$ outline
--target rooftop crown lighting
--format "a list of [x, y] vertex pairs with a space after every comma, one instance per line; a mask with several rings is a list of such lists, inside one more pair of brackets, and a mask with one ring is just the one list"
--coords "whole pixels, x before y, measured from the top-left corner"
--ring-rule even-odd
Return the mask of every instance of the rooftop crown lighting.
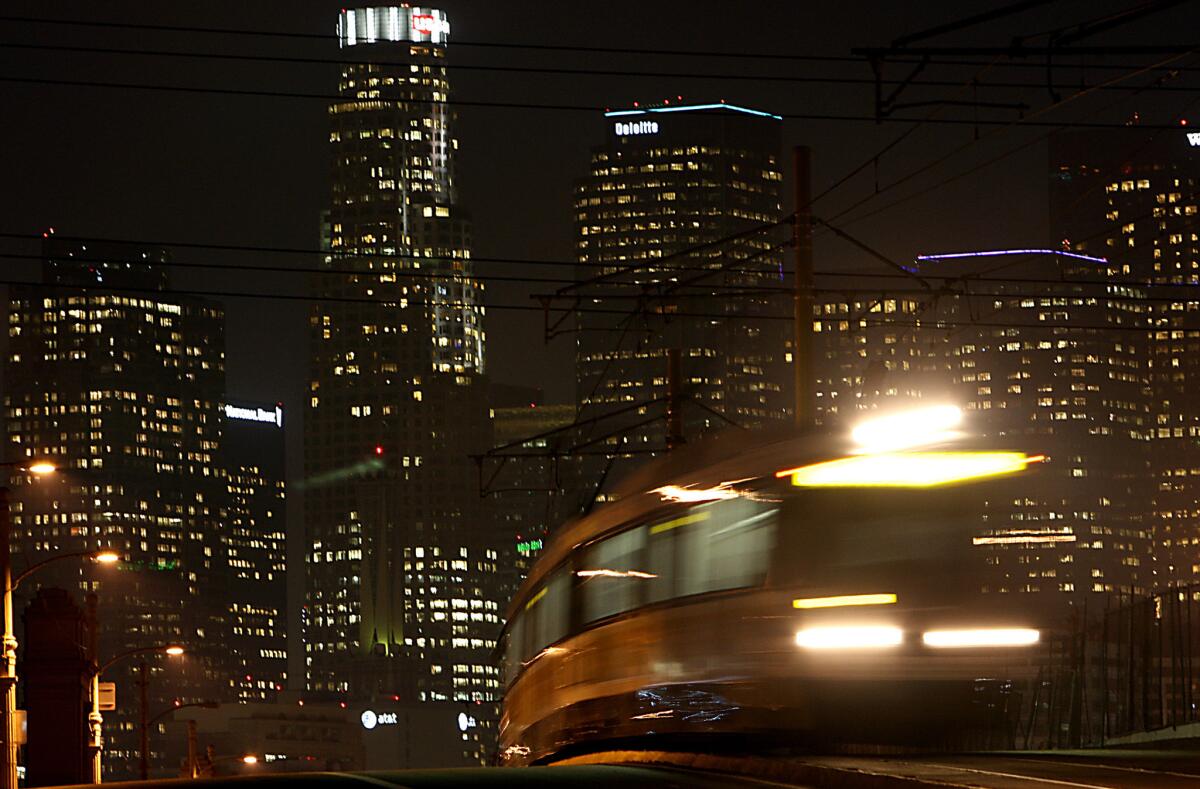
[[854, 456], [777, 472], [776, 477], [791, 476], [793, 485], [799, 487], [898, 487], [921, 488], [1011, 474], [1022, 471], [1030, 464], [1044, 460], [1044, 456], [1029, 456], [1019, 452], [902, 452], [897, 453]]
[[911, 410], [867, 420], [861, 423], [852, 430], [851, 437], [858, 446], [857, 453], [871, 453], [886, 452], [918, 446], [940, 443], [956, 438], [958, 434], [955, 430], [961, 423], [963, 418], [961, 410], [955, 406], [944, 405]]

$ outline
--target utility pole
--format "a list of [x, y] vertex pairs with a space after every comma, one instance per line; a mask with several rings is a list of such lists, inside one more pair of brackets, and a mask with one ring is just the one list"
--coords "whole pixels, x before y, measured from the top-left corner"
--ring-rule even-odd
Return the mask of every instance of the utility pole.
[[4, 741], [0, 751], [3, 755], [0, 767], [0, 789], [18, 789], [17, 767], [18, 763], [18, 750], [16, 726], [16, 657], [17, 643], [13, 628], [11, 555], [10, 550], [10, 529], [9, 488], [5, 485], [0, 487], [0, 580], [3, 584], [3, 663], [0, 675], [0, 694], [3, 698], [0, 725]]
[[148, 705], [148, 670], [146, 661], [142, 660], [139, 664], [139, 673], [138, 682], [140, 697], [140, 775], [142, 780], [148, 780], [149, 764], [149, 727], [148, 718], [149, 714]]
[[198, 743], [197, 724], [193, 718], [186, 721], [187, 731], [187, 772], [185, 777], [193, 779], [198, 778], [198, 764], [197, 747]]
[[99, 705], [98, 616], [97, 612], [98, 596], [93, 592], [86, 595], [85, 620], [88, 636], [88, 649], [87, 656], [91, 673], [90, 688], [90, 708], [88, 716], [89, 738], [87, 753], [88, 769], [84, 772], [90, 772], [92, 783], [99, 784], [102, 780], [102, 751], [103, 747], [102, 728], [103, 720]]
[[681, 401], [682, 386], [681, 377], [681, 351], [677, 348], [672, 348], [667, 350], [667, 424], [666, 447], [669, 453], [685, 443], [682, 426]]
[[794, 185], [795, 197], [794, 240], [795, 258], [793, 355], [795, 402], [795, 426], [800, 429], [811, 427], [815, 422], [814, 403], [815, 366], [813, 356], [812, 328], [813, 316], [813, 263], [811, 198], [811, 149], [807, 146], [795, 146], [794, 151]]

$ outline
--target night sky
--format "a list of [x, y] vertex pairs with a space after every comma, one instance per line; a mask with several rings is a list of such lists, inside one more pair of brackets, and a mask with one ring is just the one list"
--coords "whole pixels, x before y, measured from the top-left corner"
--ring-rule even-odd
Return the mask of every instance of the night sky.
[[[538, 75], [486, 70], [451, 70], [452, 95], [457, 99], [596, 107], [594, 112], [462, 107], [458, 111], [460, 204], [474, 217], [476, 258], [571, 259], [571, 184], [586, 171], [589, 148], [604, 139], [601, 109], [681, 95], [695, 101], [723, 100], [778, 112], [871, 116], [871, 84], [765, 82], [756, 76], [870, 78], [866, 62], [810, 62], [548, 52], [466, 46], [458, 42], [503, 42], [731, 52], [848, 56], [852, 47], [884, 45], [896, 37], [994, 7], [982, 2], [864, 3], [569, 2], [513, 3], [446, 0], [451, 25], [450, 64], [529, 66], [730, 75], [740, 79]], [[49, 225], [66, 235], [316, 249], [319, 213], [328, 195], [326, 101], [2, 83], [0, 232], [36, 235]], [[920, 168], [928, 168], [841, 219], [838, 224], [897, 261], [922, 252], [1046, 244], [1045, 128], [926, 125], [814, 208], [827, 218]], [[2, 14], [330, 35], [327, 40], [141, 31], [3, 22], [1, 41], [12, 43], [336, 58], [336, 2], [62, 2], [7, 0]], [[336, 89], [337, 66], [88, 54], [4, 47], [0, 76], [235, 88], [330, 94]], [[306, 384], [306, 302], [228, 299], [228, 388], [231, 395], [287, 404], [292, 467], [298, 469], [299, 417]], [[540, 313], [495, 309], [556, 287], [554, 283], [489, 283], [488, 364], [494, 380], [543, 386], [552, 402], [573, 398], [571, 336], [543, 345]], [[909, 124], [788, 119], [784, 142], [813, 147], [817, 193], [909, 128]], [[947, 45], [1006, 45], [1014, 35], [1048, 31], [1121, 10], [1131, 2], [1053, 2], [1014, 17], [929, 41]], [[1122, 122], [1136, 112], [1160, 123], [1193, 108], [1195, 93], [1095, 91], [1038, 120]], [[981, 100], [1026, 102], [1033, 112], [1051, 102], [1042, 66], [1026, 68], [930, 67], [919, 77], [963, 84], [975, 73], [983, 83], [1028, 81], [1029, 88], [976, 91]], [[213, 270], [173, 272], [176, 287], [253, 293], [306, 293], [306, 275]], [[1194, 32], [1196, 3], [1187, 3], [1086, 43], [1176, 43]], [[310, 266], [316, 256], [179, 249], [176, 260], [252, 266]], [[817, 236], [817, 270], [883, 271], [879, 264], [829, 235]], [[1057, 69], [1055, 78], [1072, 84], [1117, 76], [1099, 64], [1150, 63], [1159, 58], [1141, 56], [1123, 61], [1093, 57], [1088, 69]], [[481, 263], [478, 273], [569, 278], [571, 268]], [[1014, 120], [1011, 110], [952, 107], [935, 110], [940, 117]], [[927, 86], [905, 94], [907, 101], [972, 97], [971, 89]], [[855, 218], [962, 173], [971, 173], [864, 220]], [[36, 254], [37, 244], [0, 238], [7, 254]], [[32, 276], [31, 263], [6, 259], [9, 280]], [[886, 76], [901, 77], [905, 67], [892, 65]], [[931, 108], [903, 113], [920, 118]], [[1140, 76], [1122, 84], [1147, 85]]]

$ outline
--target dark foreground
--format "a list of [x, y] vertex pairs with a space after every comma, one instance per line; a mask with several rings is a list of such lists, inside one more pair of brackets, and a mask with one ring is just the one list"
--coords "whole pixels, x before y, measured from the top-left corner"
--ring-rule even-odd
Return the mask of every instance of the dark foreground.
[[[691, 789], [789, 787], [820, 789], [899, 789], [903, 787], [972, 787], [978, 789], [1002, 789], [1068, 787], [1079, 789], [1177, 789], [1200, 787], [1200, 750], [1142, 751], [1113, 750], [1015, 754], [888, 756], [816, 756], [775, 759], [640, 752], [596, 754], [562, 765], [548, 767], [402, 771], [363, 773], [298, 773], [196, 780], [186, 784], [195, 789], [463, 789], [497, 789], [577, 787], [584, 789]], [[128, 789], [166, 785], [179, 786], [179, 780], [105, 784]]]

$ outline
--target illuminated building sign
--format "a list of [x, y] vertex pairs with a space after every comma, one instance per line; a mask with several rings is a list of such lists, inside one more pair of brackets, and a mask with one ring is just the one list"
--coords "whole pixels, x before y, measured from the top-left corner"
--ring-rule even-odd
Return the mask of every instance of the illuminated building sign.
[[235, 420], [267, 423], [271, 423], [278, 427], [282, 427], [283, 415], [281, 406], [276, 405], [273, 410], [256, 407], [244, 407], [226, 404], [224, 409], [226, 418]]
[[1186, 136], [1190, 146], [1195, 147], [1200, 146], [1200, 132], [1188, 132]]
[[338, 20], [338, 33], [340, 45], [344, 47], [381, 42], [425, 42], [445, 45], [451, 28], [445, 13], [439, 10], [425, 7], [384, 6], [342, 10]]
[[364, 729], [371, 730], [378, 726], [387, 725], [395, 725], [399, 722], [397, 713], [381, 712], [376, 712], [372, 710], [364, 710], [359, 718]]
[[614, 127], [615, 133], [619, 136], [631, 136], [653, 134], [659, 133], [659, 124], [655, 121], [644, 121], [622, 122], [615, 122]]
[[421, 34], [430, 35], [437, 33], [444, 35], [449, 35], [449, 22], [443, 17], [440, 18], [431, 13], [419, 13], [414, 9], [411, 15], [411, 29]]
[[543, 546], [543, 542], [540, 538], [536, 540], [525, 541], [517, 543], [517, 551], [522, 554], [527, 555], [534, 551], [541, 550]]

